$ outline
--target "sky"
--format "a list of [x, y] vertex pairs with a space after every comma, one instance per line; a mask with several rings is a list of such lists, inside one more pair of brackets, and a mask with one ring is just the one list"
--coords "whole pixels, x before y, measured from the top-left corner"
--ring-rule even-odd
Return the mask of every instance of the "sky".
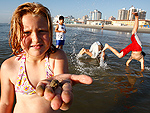
[[86, 15], [90, 15], [89, 14], [90, 11], [94, 11], [96, 9], [102, 13], [102, 19], [107, 19], [111, 16], [113, 16], [116, 18], [117, 18], [119, 9], [125, 8], [128, 10], [132, 5], [136, 8], [144, 10], [147, 12], [146, 16], [147, 17], [145, 18], [150, 20], [150, 1], [148, 0], [27, 0], [0, 0], [0, 23], [9, 23], [14, 10], [20, 5], [26, 2], [38, 2], [42, 4], [48, 8], [51, 12], [51, 15], [54, 17], [58, 15], [69, 16], [71, 15], [76, 18], [81, 18]]

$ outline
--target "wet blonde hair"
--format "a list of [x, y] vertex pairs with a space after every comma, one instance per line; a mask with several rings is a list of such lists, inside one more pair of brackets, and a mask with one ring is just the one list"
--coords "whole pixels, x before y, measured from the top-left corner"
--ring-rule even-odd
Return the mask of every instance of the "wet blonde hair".
[[51, 43], [50, 41], [51, 48], [50, 46], [49, 52], [56, 51], [56, 49], [54, 45], [52, 44], [53, 28], [51, 19], [51, 15], [49, 9], [42, 5], [43, 4], [35, 3], [25, 3], [17, 7], [12, 16], [10, 28], [9, 37], [9, 43], [12, 50], [12, 54], [17, 55], [18, 55], [22, 52], [21, 43], [23, 36], [23, 30], [22, 17], [27, 14], [39, 15], [45, 17], [47, 21], [48, 25], [49, 36], [51, 39]]

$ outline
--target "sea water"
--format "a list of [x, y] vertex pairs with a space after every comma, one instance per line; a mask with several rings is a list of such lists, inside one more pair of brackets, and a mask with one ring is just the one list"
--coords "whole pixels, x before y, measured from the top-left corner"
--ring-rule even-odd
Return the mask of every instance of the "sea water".
[[[70, 109], [65, 113], [148, 113], [150, 110], [149, 104], [150, 106], [150, 34], [138, 33], [139, 38], [140, 38], [143, 45], [143, 50], [146, 54], [145, 59], [145, 71], [141, 73], [140, 70], [140, 62], [133, 60], [130, 65], [128, 69], [125, 65], [126, 60], [130, 57], [130, 53], [123, 58], [120, 59], [113, 54], [110, 50], [106, 50], [105, 54], [107, 55], [104, 62], [101, 58], [102, 64], [98, 63], [96, 59], [92, 59], [87, 55], [83, 55], [82, 57], [78, 57], [79, 52], [83, 47], [89, 49], [92, 43], [99, 40], [103, 44], [108, 43], [119, 51], [123, 48], [130, 43], [130, 39], [131, 33], [129, 32], [124, 32], [103, 30], [87, 28], [81, 28], [67, 27], [66, 39], [65, 44], [63, 49], [67, 55], [69, 67], [69, 73], [76, 74], [85, 74], [93, 78], [93, 83], [90, 85], [78, 84], [74, 86], [73, 85], [74, 100]], [[9, 47], [8, 41], [9, 25], [7, 24], [0, 24], [0, 65], [6, 58], [10, 57], [11, 51]], [[55, 44], [55, 31], [53, 37], [53, 44]]]

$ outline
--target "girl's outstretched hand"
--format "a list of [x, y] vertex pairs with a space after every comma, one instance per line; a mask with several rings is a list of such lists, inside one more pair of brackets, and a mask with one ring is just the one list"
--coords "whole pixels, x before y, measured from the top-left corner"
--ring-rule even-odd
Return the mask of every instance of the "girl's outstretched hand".
[[[93, 80], [92, 79], [92, 78], [86, 75], [79, 75], [63, 74], [59, 74], [61, 75], [57, 75], [53, 77], [43, 80], [42, 81], [38, 83], [36, 90], [37, 95], [42, 96], [44, 96], [45, 99], [49, 101], [51, 101], [51, 105], [52, 109], [57, 110], [59, 109], [64, 110], [68, 110], [72, 103], [73, 99], [73, 97], [72, 86], [78, 83], [83, 84], [91, 84]], [[56, 82], [56, 83], [54, 82], [55, 80]]]

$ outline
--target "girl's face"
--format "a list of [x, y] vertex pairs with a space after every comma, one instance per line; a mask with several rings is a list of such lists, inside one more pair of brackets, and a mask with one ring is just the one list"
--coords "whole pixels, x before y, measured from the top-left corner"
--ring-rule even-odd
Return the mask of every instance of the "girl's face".
[[43, 16], [40, 16], [29, 14], [22, 16], [23, 30], [23, 39], [21, 45], [23, 50], [30, 55], [35, 56], [45, 55], [45, 52], [49, 49], [51, 45], [50, 45], [52, 40], [50, 36], [49, 38], [48, 25], [48, 24], [46, 20]]

